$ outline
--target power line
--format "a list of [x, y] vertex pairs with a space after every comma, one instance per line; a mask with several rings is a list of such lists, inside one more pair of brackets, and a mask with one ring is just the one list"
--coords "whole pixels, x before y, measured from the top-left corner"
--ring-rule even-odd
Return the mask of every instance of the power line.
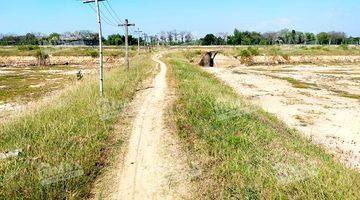
[[[103, 18], [104, 22], [110, 26], [117, 27], [117, 24], [112, 22], [110, 21], [112, 20], [110, 20], [105, 16], [101, 10], [100, 11], [100, 12]], [[96, 13], [98, 12], [94, 9], [96, 8], [94, 8], [89, 4], [86, 4]]]
[[121, 19], [117, 13], [118, 12], [115, 12], [111, 5], [110, 6], [109, 0], [107, 1], [106, 2], [109, 7], [113, 12], [117, 18], [120, 23], [124, 23]]
[[110, 16], [117, 24], [121, 24], [121, 23], [120, 19], [118, 22], [118, 19], [115, 17], [114, 16], [107, 6], [105, 5], [107, 4], [103, 4], [103, 8], [104, 6], [107, 12]]

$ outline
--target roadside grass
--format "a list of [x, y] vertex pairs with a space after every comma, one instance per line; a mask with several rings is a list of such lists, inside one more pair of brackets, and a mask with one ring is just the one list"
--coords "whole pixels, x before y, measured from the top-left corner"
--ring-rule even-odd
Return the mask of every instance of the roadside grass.
[[12, 151], [18, 149], [22, 150], [19, 156], [0, 160], [0, 199], [78, 199], [88, 197], [91, 185], [103, 167], [107, 165], [114, 150], [120, 148], [122, 144], [123, 133], [114, 133], [113, 128], [119, 114], [135, 95], [136, 90], [144, 80], [154, 75], [155, 65], [151, 60], [149, 55], [133, 58], [132, 66], [129, 71], [114, 69], [109, 72], [105, 73], [105, 98], [99, 98], [98, 92], [97, 76], [91, 76], [72, 86], [53, 100], [7, 122], [0, 124], [0, 152]]
[[294, 130], [289, 128], [274, 116], [246, 102], [229, 87], [225, 85], [213, 76], [203, 71], [199, 67], [189, 64], [182, 55], [173, 53], [167, 56], [167, 61], [172, 68], [170, 77], [175, 80], [178, 98], [174, 106], [174, 117], [177, 123], [178, 133], [184, 146], [189, 150], [190, 164], [194, 172], [193, 183], [196, 189], [194, 193], [196, 199], [360, 199], [360, 174], [354, 170], [348, 169], [319, 147], [313, 144]]

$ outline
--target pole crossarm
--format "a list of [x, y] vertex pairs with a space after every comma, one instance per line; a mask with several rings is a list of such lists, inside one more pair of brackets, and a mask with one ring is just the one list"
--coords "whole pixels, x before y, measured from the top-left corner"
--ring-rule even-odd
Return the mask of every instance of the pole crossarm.
[[[84, 0], [83, 2], [84, 4], [89, 3], [93, 3], [97, 1], [95, 0]], [[105, 0], [98, 0], [99, 2], [103, 1], [107, 1]]]

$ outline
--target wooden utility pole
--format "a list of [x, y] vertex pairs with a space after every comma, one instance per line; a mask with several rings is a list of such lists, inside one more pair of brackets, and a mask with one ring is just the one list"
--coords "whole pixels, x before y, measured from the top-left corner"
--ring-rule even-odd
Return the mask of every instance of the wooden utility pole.
[[125, 66], [128, 71], [129, 68], [129, 44], [128, 31], [128, 27], [131, 26], [135, 26], [135, 24], [129, 24], [128, 19], [125, 19], [125, 24], [120, 24], [120, 26], [124, 26], [125, 28]]
[[137, 31], [135, 31], [138, 35], [138, 54], [140, 54], [140, 36], [142, 32], [143, 31], [140, 31], [139, 27]]
[[97, 11], [98, 22], [99, 32], [99, 92], [100, 96], [103, 96], [103, 58], [102, 41], [102, 32], [101, 15], [99, 3], [101, 1], [105, 1], [103, 0], [87, 0], [83, 1], [84, 4], [88, 3], [92, 3], [94, 2], [96, 3]]

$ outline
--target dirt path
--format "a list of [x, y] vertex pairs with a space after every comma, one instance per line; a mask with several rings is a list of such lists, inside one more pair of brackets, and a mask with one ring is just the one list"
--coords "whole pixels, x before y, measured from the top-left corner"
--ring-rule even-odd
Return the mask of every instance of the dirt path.
[[157, 55], [152, 59], [160, 65], [160, 71], [150, 88], [144, 91], [142, 95], [136, 97], [135, 102], [135, 118], [133, 124], [132, 132], [129, 139], [127, 154], [123, 163], [114, 171], [118, 171], [114, 175], [117, 180], [113, 184], [110, 195], [106, 195], [106, 199], [184, 199], [188, 193], [189, 182], [188, 184], [187, 166], [178, 144], [175, 136], [172, 131], [168, 130], [164, 124], [164, 116], [166, 109], [169, 104], [169, 97], [166, 76], [167, 67], [160, 59], [161, 55]]
[[[291, 127], [295, 128], [311, 139], [316, 143], [324, 146], [327, 150], [335, 155], [345, 164], [349, 166], [360, 170], [360, 103], [359, 99], [346, 97], [342, 96], [338, 91], [345, 91], [355, 95], [359, 93], [358, 87], [360, 86], [358, 75], [360, 68], [355, 66], [335, 66], [331, 67], [327, 66], [250, 66], [239, 66], [234, 68], [207, 68], [206, 70], [219, 78], [232, 87], [240, 94], [252, 102], [260, 106], [267, 111], [276, 115]], [[299, 83], [293, 80], [298, 80], [302, 82], [299, 87]]]

